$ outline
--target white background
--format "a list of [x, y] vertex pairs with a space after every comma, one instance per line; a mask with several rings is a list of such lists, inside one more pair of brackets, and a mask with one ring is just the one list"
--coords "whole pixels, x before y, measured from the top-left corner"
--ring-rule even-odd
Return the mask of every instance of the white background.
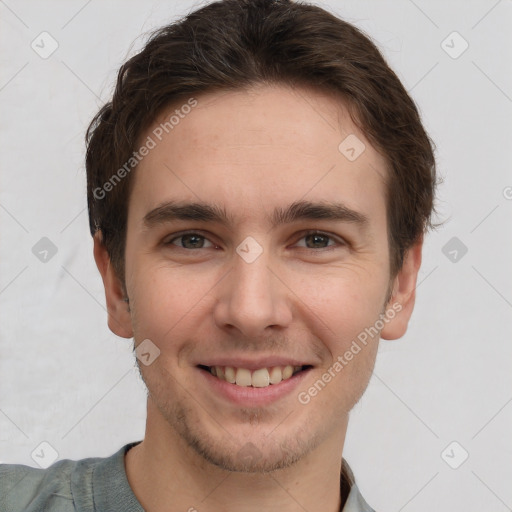
[[[427, 237], [415, 311], [408, 332], [400, 341], [382, 341], [375, 372], [366, 394], [353, 411], [344, 453], [354, 471], [364, 497], [378, 511], [506, 511], [512, 508], [512, 346], [510, 335], [512, 324], [512, 199], [511, 147], [512, 105], [512, 4], [511, 0], [429, 2], [425, 0], [367, 1], [333, 1], [321, 4], [366, 31], [376, 42], [417, 103], [427, 129], [437, 145], [438, 170], [445, 180], [439, 191], [439, 210], [447, 225]], [[103, 286], [92, 257], [92, 240], [88, 231], [84, 161], [84, 132], [93, 115], [110, 96], [120, 63], [142, 46], [147, 32], [188, 12], [198, 2], [128, 1], [4, 1], [0, 2], [0, 145], [0, 461], [37, 465], [30, 455], [43, 440], [53, 445], [60, 459], [110, 455], [126, 442], [143, 439], [145, 416], [145, 391], [135, 369], [130, 340], [117, 338], [107, 328]], [[48, 31], [60, 46], [48, 59], [42, 59], [30, 46], [41, 31]], [[454, 440], [470, 455], [457, 470], [449, 467], [440, 454]], [[469, 48], [455, 60], [440, 45], [455, 30], [469, 43]], [[35, 257], [31, 248], [44, 236], [56, 245], [58, 253], [45, 264]], [[455, 264], [441, 250], [455, 236], [469, 249]], [[463, 41], [452, 36], [446, 43], [458, 50]], [[455, 462], [462, 448], [447, 452]]]

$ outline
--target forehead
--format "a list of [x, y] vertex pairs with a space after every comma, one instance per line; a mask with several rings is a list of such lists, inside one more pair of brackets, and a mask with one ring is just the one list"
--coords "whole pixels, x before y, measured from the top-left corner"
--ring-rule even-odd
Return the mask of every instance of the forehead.
[[141, 138], [142, 144], [150, 137], [155, 145], [139, 164], [135, 172], [128, 218], [139, 222], [148, 211], [169, 200], [216, 203], [227, 211], [234, 220], [256, 222], [256, 212], [268, 220], [268, 211], [302, 200], [340, 202], [371, 217], [385, 216], [385, 191], [386, 161], [374, 148], [353, 122], [344, 103], [332, 95], [304, 88], [296, 89], [277, 85], [254, 87], [246, 90], [228, 91], [199, 95], [191, 102], [177, 103], [161, 114]]

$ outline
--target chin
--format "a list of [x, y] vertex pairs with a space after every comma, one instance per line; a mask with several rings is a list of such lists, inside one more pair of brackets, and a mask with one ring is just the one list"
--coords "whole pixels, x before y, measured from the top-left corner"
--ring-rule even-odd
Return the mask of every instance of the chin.
[[296, 444], [292, 446], [279, 444], [279, 440], [258, 442], [255, 438], [253, 441], [242, 441], [239, 449], [234, 448], [233, 443], [224, 446], [220, 445], [204, 445], [199, 439], [191, 445], [204, 460], [226, 471], [246, 473], [268, 473], [290, 467], [302, 459], [312, 449], [308, 445]]
[[297, 425], [284, 422], [280, 425], [258, 425], [250, 424], [223, 426], [209, 422], [204, 423], [192, 421], [190, 416], [182, 415], [182, 420], [175, 426], [177, 432], [186, 445], [194, 451], [203, 461], [226, 471], [249, 473], [267, 473], [291, 467], [309, 454], [322, 440], [319, 435], [308, 431], [304, 426]]

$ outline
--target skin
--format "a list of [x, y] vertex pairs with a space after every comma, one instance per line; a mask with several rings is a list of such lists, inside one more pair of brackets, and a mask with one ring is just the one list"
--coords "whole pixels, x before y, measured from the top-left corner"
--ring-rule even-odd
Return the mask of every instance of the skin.
[[[262, 85], [250, 89], [197, 96], [198, 104], [138, 165], [129, 205], [126, 248], [126, 290], [131, 305], [123, 301], [124, 291], [98, 234], [95, 238], [94, 256], [105, 286], [110, 328], [117, 335], [140, 342], [149, 338], [161, 352], [151, 365], [138, 365], [148, 389], [146, 434], [143, 442], [128, 452], [125, 462], [129, 483], [142, 506], [150, 512], [196, 510], [203, 512], [279, 510], [338, 511], [346, 497], [340, 497], [339, 476], [349, 412], [367, 387], [374, 365], [379, 339], [396, 339], [404, 335], [414, 305], [416, 280], [421, 261], [422, 239], [407, 252], [401, 272], [393, 278], [389, 275], [389, 254], [384, 181], [387, 163], [352, 122], [342, 102], [332, 95], [309, 89]], [[400, 304], [402, 310], [306, 405], [300, 404], [295, 392], [266, 407], [238, 407], [218, 396], [198, 378], [197, 359], [233, 354], [254, 357], [272, 354], [294, 356], [315, 365], [298, 391], [306, 390], [325, 373], [365, 327], [372, 326], [391, 304]], [[276, 207], [284, 207], [298, 200], [342, 202], [370, 218], [367, 231], [352, 223], [328, 220], [303, 220], [271, 229], [266, 216]], [[141, 219], [151, 210], [168, 199], [211, 202], [225, 208], [235, 222], [229, 226], [203, 221], [174, 221], [147, 231]], [[337, 148], [350, 133], [365, 143], [366, 150], [352, 163]], [[250, 265], [239, 256], [235, 249], [249, 235], [261, 245], [263, 253]], [[250, 441], [259, 455], [245, 464], [238, 454]], [[184, 239], [175, 237], [187, 229], [205, 237], [183, 247]], [[316, 242], [303, 233], [315, 228], [332, 236]], [[154, 123], [167, 119], [174, 106]]]

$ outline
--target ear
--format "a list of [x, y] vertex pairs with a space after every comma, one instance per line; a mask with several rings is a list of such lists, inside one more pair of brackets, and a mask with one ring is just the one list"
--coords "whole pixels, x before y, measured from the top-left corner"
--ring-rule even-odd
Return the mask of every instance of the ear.
[[386, 311], [395, 311], [395, 316], [387, 315], [390, 319], [381, 331], [380, 338], [388, 340], [400, 339], [406, 332], [409, 320], [412, 314], [415, 302], [415, 295], [417, 278], [422, 258], [423, 235], [419, 241], [410, 248], [404, 256], [404, 261], [402, 267], [393, 281], [393, 291], [390, 299], [386, 306]]
[[124, 299], [125, 297], [124, 288], [121, 282], [117, 276], [111, 262], [106, 248], [102, 240], [101, 231], [97, 231], [94, 237], [94, 256], [97, 267], [101, 275], [104, 284], [108, 317], [108, 326], [113, 333], [124, 338], [133, 338], [133, 333], [132, 324], [128, 304]]

